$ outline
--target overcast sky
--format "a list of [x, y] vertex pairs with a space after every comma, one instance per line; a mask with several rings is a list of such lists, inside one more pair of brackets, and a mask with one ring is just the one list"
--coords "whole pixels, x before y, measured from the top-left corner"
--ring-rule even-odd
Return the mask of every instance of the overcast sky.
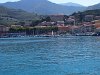
[[[80, 4], [86, 6], [94, 5], [95, 4], [100, 3], [100, 0], [48, 0], [53, 2], [56, 3], [64, 3], [71, 2]], [[0, 0], [0, 3], [2, 3], [10, 1], [11, 2], [18, 1], [20, 0]]]

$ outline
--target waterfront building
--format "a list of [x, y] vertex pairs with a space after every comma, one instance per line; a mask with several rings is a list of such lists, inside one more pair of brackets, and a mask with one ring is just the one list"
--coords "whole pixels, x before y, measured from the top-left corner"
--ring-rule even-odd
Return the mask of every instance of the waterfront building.
[[75, 34], [80, 32], [80, 26], [70, 26], [70, 32], [71, 34]]
[[10, 27], [7, 27], [3, 25], [0, 25], [0, 36], [4, 35], [9, 31]]
[[64, 33], [69, 33], [70, 29], [70, 26], [57, 26], [58, 28], [58, 32], [59, 34]]
[[81, 26], [80, 29], [81, 33], [94, 32], [95, 28], [94, 25], [90, 24], [85, 24]]
[[100, 32], [100, 27], [99, 27], [95, 29], [95, 32]]

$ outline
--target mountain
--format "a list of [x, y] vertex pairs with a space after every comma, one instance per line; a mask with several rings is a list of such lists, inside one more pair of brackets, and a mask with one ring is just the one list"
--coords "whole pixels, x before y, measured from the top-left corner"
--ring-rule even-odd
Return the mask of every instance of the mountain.
[[7, 25], [9, 25], [17, 23], [22, 21], [23, 23], [23, 21], [26, 22], [27, 21], [28, 22], [32, 20], [36, 20], [41, 18], [37, 15], [33, 13], [31, 13], [18, 9], [13, 9], [2, 6], [0, 6], [0, 24]]
[[79, 7], [69, 6], [65, 6], [53, 3], [47, 0], [20, 0], [22, 1], [14, 2], [9, 2], [1, 4], [1, 5], [12, 8], [21, 9], [29, 12], [33, 12], [44, 15], [59, 14], [67, 14], [68, 15], [74, 13], [72, 12], [82, 11], [86, 8], [84, 7]]
[[62, 3], [61, 5], [68, 6], [80, 7], [84, 7], [85, 6], [75, 3], [70, 2], [66, 3]]
[[100, 9], [100, 3], [96, 4], [92, 6], [90, 6], [86, 9], [89, 10]]

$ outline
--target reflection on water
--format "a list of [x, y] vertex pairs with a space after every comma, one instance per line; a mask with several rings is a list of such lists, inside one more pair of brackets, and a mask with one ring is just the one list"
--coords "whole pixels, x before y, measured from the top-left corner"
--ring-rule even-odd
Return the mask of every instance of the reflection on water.
[[67, 37], [55, 37], [57, 38], [51, 37], [46, 38], [44, 37], [38, 38], [34, 37], [18, 38], [1, 38], [0, 41], [0, 75], [100, 75], [100, 37], [75, 37], [69, 36]]

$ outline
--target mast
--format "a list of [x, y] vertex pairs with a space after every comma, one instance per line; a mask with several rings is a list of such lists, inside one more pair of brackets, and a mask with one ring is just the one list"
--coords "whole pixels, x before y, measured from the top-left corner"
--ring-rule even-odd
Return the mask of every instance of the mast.
[[54, 33], [52, 30], [52, 35], [53, 37]]

